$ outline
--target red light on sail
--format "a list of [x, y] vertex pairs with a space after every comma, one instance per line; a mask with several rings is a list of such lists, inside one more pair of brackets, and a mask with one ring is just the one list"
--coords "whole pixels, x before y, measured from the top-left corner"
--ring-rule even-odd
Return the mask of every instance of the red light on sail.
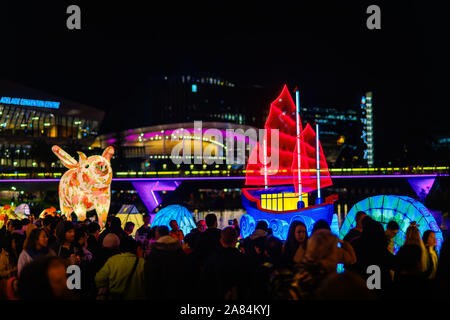
[[[315, 144], [316, 146], [316, 133], [309, 124], [307, 124], [301, 135], [301, 160], [302, 166], [301, 170], [302, 188], [309, 190], [317, 190], [316, 151]], [[331, 177], [328, 168], [326, 160], [320, 141], [319, 142], [319, 153], [320, 175], [320, 180], [321, 188], [332, 185]], [[295, 187], [295, 191], [298, 192], [297, 166], [293, 162], [292, 167], [292, 171], [294, 174], [293, 182]], [[298, 151], [295, 147], [294, 154]]]
[[[278, 168], [270, 172], [270, 163], [265, 166], [259, 157], [259, 153], [263, 154], [263, 142], [259, 141], [258, 145], [254, 147], [249, 157], [246, 172], [246, 185], [270, 186], [275, 185], [290, 185], [294, 184], [297, 192], [298, 190], [296, 135], [295, 104], [288, 90], [286, 84], [279, 96], [271, 103], [269, 115], [265, 124], [266, 134], [266, 151], [268, 159], [276, 152], [278, 152]], [[302, 183], [302, 192], [310, 192], [317, 189], [316, 170], [315, 131], [308, 124], [303, 131], [300, 120], [301, 143]], [[331, 186], [332, 183], [326, 160], [321, 146], [319, 142], [320, 151], [319, 154], [319, 160], [321, 171], [321, 187]], [[272, 142], [270, 138], [272, 129], [278, 129], [278, 148], [272, 147]]]
[[[267, 181], [265, 175], [265, 169], [272, 170], [270, 164], [264, 165], [259, 158], [259, 153], [263, 154], [263, 150], [259, 149], [263, 147], [263, 142], [259, 141], [258, 145], [254, 147], [248, 160], [246, 176], [246, 185], [282, 185], [291, 184], [292, 178], [292, 172], [291, 168], [292, 162], [293, 152], [296, 142], [295, 104], [285, 84], [281, 93], [271, 104], [268, 118], [265, 124], [266, 134], [264, 138], [267, 143], [267, 156], [270, 158], [273, 153], [278, 152], [278, 167], [275, 172], [267, 172]], [[278, 129], [278, 148], [273, 148], [271, 138], [272, 129]]]

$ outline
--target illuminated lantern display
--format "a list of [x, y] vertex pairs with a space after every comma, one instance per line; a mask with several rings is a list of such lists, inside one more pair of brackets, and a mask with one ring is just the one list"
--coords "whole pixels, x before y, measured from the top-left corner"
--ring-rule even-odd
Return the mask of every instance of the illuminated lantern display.
[[4, 223], [5, 220], [10, 219], [18, 219], [18, 217], [15, 213], [15, 207], [11, 207], [10, 205], [5, 205], [2, 207], [0, 207], [0, 228], [3, 227]]
[[55, 217], [59, 216], [56, 209], [57, 208], [51, 207], [43, 210], [39, 216], [39, 218], [44, 218], [48, 215], [53, 216], [51, 217]]
[[88, 157], [83, 152], [78, 152], [79, 156], [78, 162], [58, 146], [53, 146], [52, 150], [68, 170], [62, 177], [59, 184], [60, 213], [68, 217], [74, 211], [79, 220], [84, 220], [87, 211], [96, 209], [100, 225], [103, 226], [103, 221], [106, 221], [110, 205], [111, 191], [111, 183], [113, 174], [110, 161], [114, 153], [113, 147], [107, 147], [104, 151], [102, 155], [96, 155]]
[[350, 229], [356, 225], [355, 216], [358, 211], [363, 211], [373, 219], [380, 222], [386, 230], [387, 223], [392, 220], [397, 222], [400, 228], [399, 232], [394, 239], [394, 253], [403, 245], [405, 239], [406, 231], [411, 222], [415, 221], [422, 236], [426, 230], [430, 230], [435, 233], [437, 242], [437, 250], [439, 250], [443, 242], [443, 238], [442, 233], [431, 212], [420, 202], [412, 198], [406, 196], [386, 195], [379, 195], [377, 196], [369, 197], [355, 204], [347, 215], [340, 230], [339, 237], [343, 239]]
[[[331, 226], [333, 219], [334, 200], [338, 199], [336, 195], [329, 196], [323, 201], [320, 196], [320, 189], [332, 185], [331, 176], [329, 172], [325, 156], [317, 135], [308, 123], [303, 130], [299, 113], [300, 108], [298, 88], [296, 92], [296, 105], [285, 85], [282, 92], [271, 104], [268, 118], [265, 124], [265, 133], [264, 138], [252, 149], [246, 170], [246, 185], [259, 186], [255, 188], [242, 188], [243, 205], [248, 212], [241, 217], [240, 224], [242, 237], [247, 237], [253, 232], [258, 221], [265, 220], [275, 236], [286, 240], [289, 226], [294, 221], [301, 221], [306, 225], [307, 231], [310, 235], [313, 224], [320, 219], [326, 220]], [[309, 193], [318, 191], [316, 203], [309, 203]], [[278, 156], [278, 165], [272, 167], [272, 161]]]
[[121, 221], [121, 225], [123, 229], [124, 229], [127, 222], [131, 222], [135, 225], [132, 233], [130, 234], [134, 237], [136, 232], [144, 223], [143, 218], [143, 214], [139, 212], [139, 210], [133, 205], [122, 205], [122, 206], [119, 211], [116, 215]]
[[191, 232], [191, 230], [197, 227], [190, 211], [186, 208], [182, 206], [178, 205], [170, 205], [157, 212], [152, 222], [151, 226], [167, 226], [171, 230], [169, 224], [171, 220], [176, 220], [180, 229], [183, 233], [185, 235]]
[[28, 217], [30, 214], [30, 209], [28, 205], [28, 204], [23, 203], [18, 206], [17, 206], [15, 210], [15, 214], [21, 219]]

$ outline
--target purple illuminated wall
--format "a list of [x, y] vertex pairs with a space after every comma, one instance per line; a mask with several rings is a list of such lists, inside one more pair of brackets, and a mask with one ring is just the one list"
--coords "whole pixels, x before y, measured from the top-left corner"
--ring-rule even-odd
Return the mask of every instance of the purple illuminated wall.
[[132, 181], [133, 186], [139, 195], [141, 199], [146, 207], [149, 213], [152, 213], [154, 209], [158, 207], [161, 202], [161, 198], [158, 192], [161, 191], [174, 191], [182, 182], [171, 180], [165, 180], [163, 181]]
[[407, 180], [421, 201], [423, 201], [428, 195], [435, 181], [436, 177], [433, 177], [429, 178], [420, 178], [413, 179], [411, 178]]

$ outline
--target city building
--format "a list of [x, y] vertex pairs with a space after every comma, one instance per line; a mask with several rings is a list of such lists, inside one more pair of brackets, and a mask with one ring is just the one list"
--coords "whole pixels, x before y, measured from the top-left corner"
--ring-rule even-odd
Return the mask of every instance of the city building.
[[130, 95], [127, 101], [127, 107], [121, 106], [113, 110], [109, 110], [104, 125], [104, 133], [121, 130], [166, 124], [180, 123], [196, 121], [233, 123], [241, 125], [248, 125], [262, 127], [268, 114], [268, 104], [271, 100], [270, 92], [260, 86], [241, 86], [217, 76], [202, 73], [190, 74], [180, 74], [167, 74], [153, 75], [138, 85]]
[[[373, 127], [367, 124], [373, 121], [367, 119], [368, 112], [372, 118], [372, 110], [366, 111], [366, 104], [363, 108], [360, 109], [353, 107], [343, 109], [335, 107], [311, 107], [307, 106], [301, 107], [301, 117], [304, 122], [312, 124], [316, 121], [319, 125], [320, 140], [326, 156], [329, 167], [365, 167], [369, 166], [368, 155], [372, 155], [372, 161], [370, 166], [373, 166], [373, 138], [367, 138], [373, 136]], [[367, 148], [370, 142], [372, 149]]]
[[207, 168], [221, 168], [230, 165], [234, 168], [241, 167], [245, 168], [244, 164], [250, 153], [250, 148], [257, 142], [245, 134], [249, 132], [258, 133], [256, 128], [244, 125], [226, 122], [192, 122], [166, 124], [125, 130], [109, 134], [99, 135], [91, 146], [92, 149], [98, 148], [103, 149], [110, 145], [116, 148], [115, 162], [119, 170], [130, 170], [147, 171], [179, 169], [192, 169], [200, 167]]
[[46, 167], [50, 166], [59, 167], [59, 162], [53, 155], [50, 148], [54, 144], [71, 149], [76, 148], [88, 148], [98, 134], [99, 128], [105, 112], [69, 100], [47, 94], [43, 92], [21, 85], [12, 82], [0, 80], [0, 165], [3, 170], [8, 169]]
[[362, 117], [361, 121], [363, 124], [363, 129], [361, 137], [366, 145], [364, 152], [364, 159], [367, 159], [367, 164], [370, 168], [374, 166], [374, 132], [373, 115], [372, 96], [372, 92], [368, 92], [362, 97], [361, 101]]

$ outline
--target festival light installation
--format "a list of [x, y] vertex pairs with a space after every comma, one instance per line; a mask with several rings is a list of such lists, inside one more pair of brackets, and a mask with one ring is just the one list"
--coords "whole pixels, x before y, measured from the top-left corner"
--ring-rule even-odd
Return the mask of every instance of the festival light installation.
[[171, 220], [176, 220], [180, 229], [183, 233], [185, 235], [191, 232], [191, 230], [197, 227], [190, 211], [186, 208], [182, 206], [178, 205], [170, 205], [157, 212], [152, 222], [151, 226], [167, 226], [171, 230], [169, 224]]
[[84, 220], [87, 211], [96, 209], [101, 227], [106, 219], [109, 211], [111, 194], [111, 183], [113, 174], [110, 161], [114, 153], [113, 147], [107, 147], [104, 151], [102, 155], [96, 155], [88, 157], [83, 152], [78, 152], [79, 156], [78, 162], [58, 146], [54, 145], [51, 149], [65, 167], [69, 169], [60, 179], [59, 188], [60, 212], [67, 217], [74, 211], [79, 220]]
[[[320, 219], [324, 219], [331, 224], [333, 217], [333, 205], [336, 198], [335, 194], [316, 204], [308, 206], [308, 194], [318, 189], [332, 185], [332, 181], [320, 142], [316, 138], [316, 134], [309, 124], [303, 129], [299, 113], [299, 94], [297, 89], [297, 107], [294, 103], [288, 89], [285, 85], [280, 95], [271, 105], [269, 115], [265, 125], [264, 143], [256, 145], [251, 152], [246, 170], [246, 186], [259, 186], [255, 188], [243, 188], [242, 193], [243, 204], [246, 209], [247, 213], [241, 217], [241, 233], [244, 238], [252, 233], [257, 222], [261, 220], [267, 221], [274, 235], [286, 240], [289, 224], [296, 220], [304, 222], [307, 227], [309, 234], [314, 222]], [[267, 175], [267, 166], [266, 157], [278, 155], [278, 166]], [[273, 145], [272, 134], [278, 135], [278, 145]], [[259, 159], [260, 148], [264, 148], [264, 159]], [[320, 171], [320, 183], [315, 175], [318, 167]], [[297, 151], [299, 146], [301, 152]]]
[[443, 242], [443, 238], [442, 233], [431, 212], [419, 201], [406, 196], [388, 195], [379, 195], [377, 196], [369, 197], [355, 204], [347, 215], [340, 230], [339, 237], [343, 239], [350, 229], [356, 225], [355, 216], [358, 211], [363, 211], [373, 219], [380, 222], [385, 228], [389, 221], [395, 221], [399, 224], [400, 228], [399, 232], [394, 239], [394, 253], [403, 245], [405, 239], [406, 231], [411, 222], [415, 221], [422, 236], [426, 230], [431, 230], [436, 234], [437, 248], [439, 250]]

